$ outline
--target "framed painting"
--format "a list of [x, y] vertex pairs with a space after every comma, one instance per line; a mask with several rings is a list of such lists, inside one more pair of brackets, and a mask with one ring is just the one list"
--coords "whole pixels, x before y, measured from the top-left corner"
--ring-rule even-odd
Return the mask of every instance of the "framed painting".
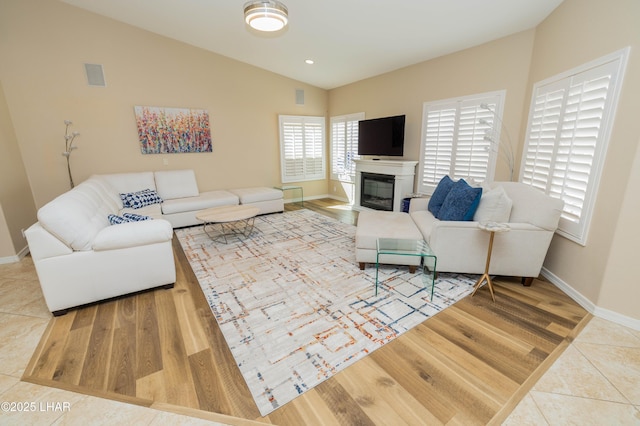
[[205, 152], [212, 152], [212, 143], [208, 110], [199, 109], [135, 106], [134, 108], [142, 154], [194, 153]]

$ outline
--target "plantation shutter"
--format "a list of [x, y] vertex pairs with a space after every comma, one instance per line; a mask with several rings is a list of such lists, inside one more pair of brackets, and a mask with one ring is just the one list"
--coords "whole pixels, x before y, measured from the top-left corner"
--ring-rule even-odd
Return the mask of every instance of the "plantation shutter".
[[441, 108], [429, 108], [426, 112], [426, 130], [424, 133], [421, 174], [421, 182], [418, 184], [424, 188], [437, 186], [440, 179], [451, 172], [453, 158], [454, 142], [454, 138], [456, 131], [456, 109], [455, 105], [442, 105]]
[[535, 86], [530, 115], [520, 181], [540, 189], [551, 196], [565, 201], [559, 227], [560, 233], [577, 242], [584, 244], [601, 169], [603, 165], [618, 91], [618, 82], [622, 69], [623, 58], [619, 55], [586, 66], [580, 71], [571, 71], [565, 76], [556, 77]]
[[423, 126], [419, 174], [418, 191], [427, 194], [432, 192], [445, 174], [454, 179], [465, 178], [480, 182], [493, 178], [497, 148], [492, 145], [491, 137], [499, 142], [500, 126], [496, 125], [494, 111], [500, 111], [504, 92], [499, 92], [494, 94], [478, 95], [464, 98], [425, 103], [423, 110]]
[[331, 179], [354, 183], [355, 181], [355, 164], [354, 159], [358, 159], [358, 122], [366, 117], [364, 113], [358, 113], [342, 116], [332, 117], [330, 121], [331, 125]]
[[325, 136], [325, 117], [290, 116], [279, 116], [281, 152], [281, 165], [282, 183], [296, 182], [310, 180], [320, 180], [326, 178], [325, 154]]
[[[478, 104], [477, 100], [470, 102], [464, 102], [460, 105], [459, 116], [459, 125], [455, 156], [453, 175], [455, 177], [464, 177], [472, 179], [478, 182], [486, 180], [488, 172], [488, 167], [490, 163], [491, 145], [491, 141], [484, 138], [489, 130], [493, 128], [493, 120], [494, 114], [489, 110], [482, 108], [480, 104], [485, 103], [494, 111], [497, 104], [489, 99], [484, 100], [489, 101]], [[484, 124], [482, 120], [487, 121]]]
[[541, 89], [533, 100], [531, 111], [530, 128], [529, 132], [528, 145], [523, 161], [521, 181], [547, 192], [547, 186], [555, 157], [555, 143], [560, 126], [565, 90], [561, 84], [553, 84]]

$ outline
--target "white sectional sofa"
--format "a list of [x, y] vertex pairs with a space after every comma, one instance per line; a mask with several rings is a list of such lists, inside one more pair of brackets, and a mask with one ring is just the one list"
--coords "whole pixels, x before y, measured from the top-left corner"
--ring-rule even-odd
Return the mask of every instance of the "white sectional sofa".
[[[64, 314], [70, 308], [160, 286], [173, 286], [176, 275], [172, 247], [173, 230], [171, 224], [157, 215], [151, 220], [124, 223], [111, 226], [108, 219], [109, 214], [120, 215], [123, 211], [123, 205], [118, 193], [104, 178], [92, 177], [71, 190], [61, 195], [38, 210], [38, 222], [27, 229], [25, 233], [47, 306], [54, 315]], [[149, 174], [120, 176], [121, 185], [130, 184], [131, 191], [142, 189]]]
[[[240, 196], [228, 191], [199, 192], [194, 172], [190, 170], [165, 171], [95, 175], [50, 202], [38, 210], [38, 222], [26, 230], [25, 234], [48, 308], [55, 315], [63, 314], [70, 308], [161, 286], [172, 287], [176, 276], [172, 246], [173, 228], [201, 224], [195, 217], [196, 212], [207, 208], [240, 203]], [[255, 202], [260, 208], [260, 214], [284, 210], [282, 191], [268, 188], [247, 188], [240, 191], [246, 203]], [[152, 201], [160, 197], [162, 202], [145, 205], [139, 208], [126, 207], [123, 200], [143, 200], [145, 195], [132, 197], [141, 191], [153, 191]], [[110, 220], [120, 220], [129, 213], [153, 219], [111, 224]]]
[[[362, 211], [359, 215], [356, 236], [356, 260], [363, 270], [366, 263], [376, 263], [376, 238], [394, 238], [425, 239], [437, 257], [437, 272], [484, 274], [488, 246], [489, 234], [478, 227], [478, 221], [508, 222], [510, 231], [495, 236], [489, 274], [522, 277], [526, 286], [539, 275], [554, 232], [557, 228], [563, 205], [561, 200], [549, 197], [540, 191], [522, 183], [512, 182], [496, 182], [486, 187], [473, 220], [469, 221], [439, 221], [427, 208], [429, 198], [415, 198], [411, 200], [409, 214], [396, 212]], [[386, 256], [381, 263], [416, 266], [420, 258], [409, 256]], [[498, 196], [503, 201], [498, 210], [494, 203], [500, 203]]]
[[282, 191], [276, 189], [263, 187], [208, 191], [200, 193], [194, 170], [179, 170], [131, 173], [96, 175], [96, 177], [106, 180], [118, 193], [129, 193], [149, 189], [155, 190], [163, 201], [159, 204], [154, 204], [135, 210], [127, 209], [123, 210], [162, 218], [168, 220], [174, 228], [197, 225], [201, 223], [195, 216], [198, 211], [209, 208], [222, 206], [242, 204], [251, 204], [260, 208], [259, 214], [282, 212], [284, 208]]

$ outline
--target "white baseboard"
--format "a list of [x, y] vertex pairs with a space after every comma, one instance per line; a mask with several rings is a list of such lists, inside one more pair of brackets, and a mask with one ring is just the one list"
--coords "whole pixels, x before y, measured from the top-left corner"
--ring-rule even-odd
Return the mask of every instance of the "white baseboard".
[[351, 201], [348, 198], [340, 197], [336, 195], [326, 195], [326, 196], [322, 198], [328, 198], [343, 202], [348, 203]]
[[575, 301], [591, 314], [598, 317], [618, 324], [635, 330], [640, 330], [640, 320], [623, 315], [618, 313], [598, 306], [568, 284], [547, 269], [543, 267], [541, 273], [548, 280], [555, 285]]
[[323, 194], [321, 195], [309, 196], [305, 196], [303, 200], [299, 197], [292, 198], [288, 198], [284, 199], [284, 203], [286, 204], [291, 203], [300, 203], [301, 201], [314, 200], [318, 199], [327, 198], [336, 198], [327, 194]]
[[[328, 198], [347, 203], [349, 202], [349, 198], [340, 197], [335, 195], [325, 194], [321, 194], [323, 195], [307, 196], [304, 197], [304, 201], [309, 200], [314, 200], [319, 199]], [[301, 200], [300, 197], [296, 197], [298, 198], [290, 198], [284, 199], [284, 204], [291, 203], [300, 203]]]
[[0, 264], [5, 264], [14, 263], [18, 262], [29, 253], [29, 247], [25, 246], [17, 255], [5, 257], [0, 257]]

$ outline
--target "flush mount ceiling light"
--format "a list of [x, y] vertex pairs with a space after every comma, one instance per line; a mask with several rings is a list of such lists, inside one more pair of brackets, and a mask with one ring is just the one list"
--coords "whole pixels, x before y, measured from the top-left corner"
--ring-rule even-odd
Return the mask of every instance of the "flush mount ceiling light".
[[288, 10], [286, 6], [277, 0], [260, 0], [247, 2], [244, 6], [244, 14], [246, 23], [256, 30], [269, 32], [278, 31], [284, 28], [288, 22]]

